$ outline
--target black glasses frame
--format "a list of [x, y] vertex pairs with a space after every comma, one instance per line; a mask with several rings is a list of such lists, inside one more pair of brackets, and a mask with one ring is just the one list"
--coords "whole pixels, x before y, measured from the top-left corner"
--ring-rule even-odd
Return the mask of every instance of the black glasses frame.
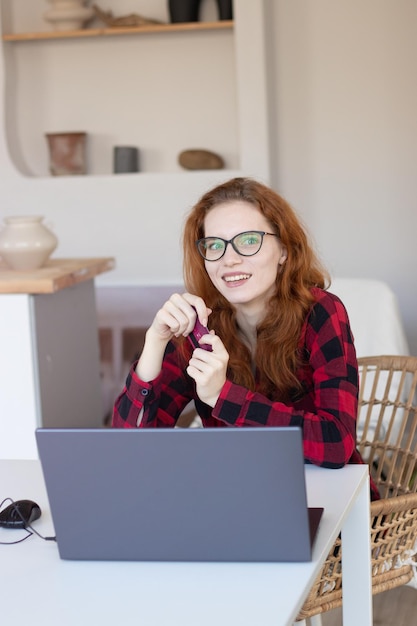
[[[253, 256], [259, 252], [263, 244], [264, 235], [268, 235], [278, 237], [277, 233], [272, 233], [264, 231], [250, 230], [252, 231], [244, 231], [235, 235], [231, 240], [226, 240], [220, 237], [205, 237], [200, 239], [195, 242], [198, 251], [204, 260], [211, 262], [217, 261], [221, 259], [226, 252], [228, 244], [231, 244], [236, 253], [242, 256]], [[240, 251], [235, 244], [235, 240], [243, 235], [252, 233], [261, 235], [261, 239], [259, 247], [256, 251], [246, 254]], [[219, 257], [215, 259], [210, 259], [205, 256], [200, 246], [202, 243], [208, 240], [213, 240], [222, 241], [225, 245], [224, 249]]]

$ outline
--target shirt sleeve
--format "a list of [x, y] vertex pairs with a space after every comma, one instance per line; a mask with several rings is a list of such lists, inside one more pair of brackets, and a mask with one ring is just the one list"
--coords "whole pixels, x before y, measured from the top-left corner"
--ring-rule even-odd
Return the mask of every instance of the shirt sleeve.
[[263, 395], [227, 381], [213, 410], [213, 416], [229, 425], [241, 427], [254, 426], [298, 426], [302, 428], [303, 435], [304, 455], [307, 462], [329, 468], [343, 467], [351, 458], [355, 449], [358, 384], [357, 361], [348, 319], [344, 306], [337, 297], [322, 291], [320, 298], [313, 306], [302, 333], [303, 350], [308, 360], [307, 366], [311, 373], [305, 379], [306, 386], [303, 398], [291, 405], [276, 401], [272, 401]]
[[149, 382], [142, 381], [135, 372], [137, 361], [131, 367], [125, 385], [114, 406], [112, 420], [112, 426], [116, 428], [155, 427], [174, 427], [178, 418], [190, 400], [194, 398], [194, 391], [195, 385], [185, 372], [185, 365], [187, 360], [182, 361], [180, 349], [170, 342], [165, 353], [161, 372], [157, 378]]

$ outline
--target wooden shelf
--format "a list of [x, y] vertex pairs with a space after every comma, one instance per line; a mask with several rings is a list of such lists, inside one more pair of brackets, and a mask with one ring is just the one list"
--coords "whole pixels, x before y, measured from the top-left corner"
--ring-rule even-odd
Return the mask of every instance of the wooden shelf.
[[91, 279], [102, 273], [112, 270], [115, 266], [115, 260], [112, 256], [102, 258], [64, 259], [49, 259], [44, 267], [34, 270], [22, 271], [12, 270], [0, 262], [0, 294], [22, 293], [35, 294], [49, 294]]
[[216, 30], [233, 29], [233, 20], [221, 20], [223, 21], [207, 22], [175, 23], [161, 24], [154, 24], [137, 27], [125, 27], [93, 29], [94, 28], [70, 31], [50, 31], [30, 33], [25, 33], [3, 34], [2, 39], [6, 42], [18, 42], [61, 39], [123, 35], [149, 34], [156, 33]]

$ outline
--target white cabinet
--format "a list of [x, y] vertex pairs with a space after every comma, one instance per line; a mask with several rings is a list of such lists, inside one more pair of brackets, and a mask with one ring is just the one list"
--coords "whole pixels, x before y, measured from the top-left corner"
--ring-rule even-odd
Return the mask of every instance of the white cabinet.
[[[99, 351], [93, 276], [112, 267], [113, 259], [92, 259], [90, 260], [50, 261], [47, 267], [33, 272], [32, 284], [41, 291], [45, 282], [51, 282], [51, 290], [46, 293], [19, 293], [26, 275], [22, 273], [15, 274], [0, 265], [0, 458], [38, 458], [34, 432], [37, 427], [99, 427], [103, 425], [102, 392], [100, 382]], [[47, 280], [47, 274], [51, 274], [51, 281]]]

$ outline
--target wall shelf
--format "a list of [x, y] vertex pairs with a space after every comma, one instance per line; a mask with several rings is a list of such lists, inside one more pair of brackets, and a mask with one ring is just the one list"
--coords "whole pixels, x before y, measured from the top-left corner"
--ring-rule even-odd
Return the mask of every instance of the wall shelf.
[[[230, 169], [237, 169], [239, 165], [234, 78], [234, 36], [236, 24], [233, 20], [218, 20], [214, 17], [206, 21], [181, 23], [159, 23], [135, 27], [89, 28], [69, 31], [43, 30], [43, 25], [33, 21], [23, 22], [9, 20], [3, 39], [10, 79], [7, 95], [11, 121], [8, 127], [14, 160], [20, 171], [35, 177], [48, 176], [48, 155], [46, 151], [44, 133], [86, 128], [89, 135], [86, 158], [88, 175], [112, 175], [112, 153], [115, 145], [131, 145], [140, 147], [140, 173], [175, 172], [179, 170], [177, 155], [188, 146], [199, 145], [221, 154]], [[36, 94], [31, 96], [35, 125], [28, 125], [23, 110], [28, 91]], [[199, 112], [207, 102], [212, 114], [211, 121], [202, 123]], [[216, 89], [228, 92], [225, 104], [214, 96]], [[77, 98], [70, 116], [64, 113], [75, 93]], [[217, 123], [220, 119], [220, 139], [214, 142]], [[128, 89], [131, 105], [127, 107], [124, 95]], [[189, 86], [189, 75], [194, 76], [193, 86]], [[109, 94], [109, 75], [113, 89]], [[151, 102], [158, 102], [157, 112]], [[182, 139], [180, 127], [186, 128]], [[169, 101], [175, 98], [175, 108]], [[32, 72], [25, 70], [33, 64]], [[170, 80], [175, 72], [175, 82]], [[123, 108], [123, 115], [116, 114]]]
[[19, 33], [3, 34], [2, 39], [6, 42], [26, 42], [33, 41], [93, 37], [146, 34], [172, 32], [178, 32], [233, 29], [233, 20], [221, 20], [223, 21], [205, 22], [154, 24], [137, 27], [94, 28], [69, 31], [50, 31], [30, 33]]
[[[0, 36], [4, 32], [2, 61], [0, 65], [0, 109], [4, 129], [0, 136], [0, 181], [8, 200], [6, 209], [13, 215], [23, 210], [33, 213], [41, 207], [60, 239], [60, 257], [106, 256], [110, 252], [117, 260], [117, 269], [99, 278], [100, 285], [178, 285], [181, 281], [181, 217], [208, 188], [228, 178], [246, 174], [267, 182], [270, 178], [270, 129], [268, 120], [268, 76], [266, 26], [268, 22], [267, 0], [235, 0], [233, 22], [210, 24], [217, 16], [204, 23], [165, 25], [121, 32], [118, 38], [112, 29], [103, 29], [101, 38], [93, 29], [83, 30], [73, 38], [48, 32], [39, 15], [39, 3], [26, 0], [0, 0]], [[88, 175], [53, 177], [48, 173], [47, 147], [43, 133], [77, 128], [89, 131]], [[177, 156], [181, 149], [197, 146], [212, 149], [224, 158], [227, 170], [179, 171]], [[137, 145], [140, 150], [140, 172], [136, 174], [112, 175], [112, 150], [114, 145]], [[137, 234], [145, 223], [147, 232], [158, 232], [158, 247], [164, 254], [155, 254], [155, 240], [146, 236], [138, 247]], [[127, 224], [122, 238], [113, 236], [121, 229], [120, 224]], [[123, 4], [108, 0], [106, 5], [115, 7]]]

